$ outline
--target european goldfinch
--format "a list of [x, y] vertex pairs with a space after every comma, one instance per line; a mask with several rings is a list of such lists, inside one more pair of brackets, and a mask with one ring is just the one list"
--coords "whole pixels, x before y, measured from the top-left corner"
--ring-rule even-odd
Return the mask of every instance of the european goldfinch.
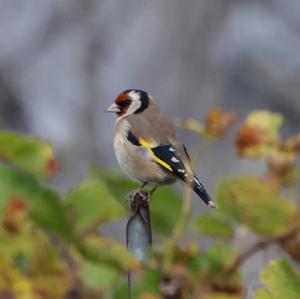
[[197, 195], [210, 207], [214, 207], [214, 204], [203, 186], [194, 173], [189, 156], [185, 147], [180, 140], [174, 126], [158, 108], [148, 93], [144, 91], [136, 89], [130, 89], [123, 92], [118, 96], [113, 104], [104, 111], [107, 112], [112, 112], [117, 114], [113, 141], [115, 153], [119, 164], [125, 173], [142, 184], [141, 189], [148, 185], [153, 187], [154, 190], [161, 185], [174, 183], [178, 179], [191, 186]]

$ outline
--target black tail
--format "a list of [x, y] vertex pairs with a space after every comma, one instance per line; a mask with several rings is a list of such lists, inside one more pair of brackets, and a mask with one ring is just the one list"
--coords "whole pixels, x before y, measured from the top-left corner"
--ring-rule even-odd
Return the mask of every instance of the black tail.
[[215, 204], [214, 203], [211, 199], [207, 192], [201, 183], [198, 179], [199, 178], [195, 177], [193, 178], [192, 187], [193, 189], [196, 194], [211, 208], [215, 208]]

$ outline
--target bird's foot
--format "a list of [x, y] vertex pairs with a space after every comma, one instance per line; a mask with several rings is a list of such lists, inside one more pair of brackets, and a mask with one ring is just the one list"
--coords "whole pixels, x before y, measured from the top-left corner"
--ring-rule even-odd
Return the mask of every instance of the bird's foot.
[[133, 206], [140, 205], [145, 205], [149, 204], [151, 194], [150, 194], [142, 189], [140, 188], [141, 189], [134, 190], [130, 192], [127, 196], [126, 200], [128, 203], [128, 199], [130, 201], [131, 205], [135, 205]]

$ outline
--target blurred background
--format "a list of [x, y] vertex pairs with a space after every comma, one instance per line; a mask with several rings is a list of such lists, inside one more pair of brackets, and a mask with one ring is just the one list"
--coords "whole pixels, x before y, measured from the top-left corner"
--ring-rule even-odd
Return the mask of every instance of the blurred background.
[[[250, 110], [264, 108], [282, 113], [286, 119], [283, 134], [287, 136], [299, 132], [300, 94], [300, 2], [296, 0], [191, 0], [187, 1], [177, 0], [151, 1], [131, 0], [125, 1], [105, 0], [0, 0], [0, 127], [43, 137], [52, 143], [62, 163], [62, 170], [51, 183], [62, 192], [85, 176], [88, 166], [93, 162], [109, 168], [118, 168], [113, 152], [112, 138], [115, 116], [103, 114], [104, 110], [122, 90], [130, 88], [144, 89], [150, 93], [164, 112], [172, 118], [194, 117], [202, 120], [212, 107], [220, 104], [225, 110], [236, 111], [242, 119]], [[208, 190], [212, 190], [219, 177], [230, 174], [256, 172], [264, 172], [264, 165], [237, 159], [237, 154], [233, 146], [234, 133], [216, 146], [212, 147], [202, 157], [199, 173]], [[199, 137], [181, 129], [181, 135], [191, 153], [199, 142]], [[256, 276], [256, 271], [250, 266], [247, 276]], [[197, 204], [197, 208], [205, 210], [205, 206]]]

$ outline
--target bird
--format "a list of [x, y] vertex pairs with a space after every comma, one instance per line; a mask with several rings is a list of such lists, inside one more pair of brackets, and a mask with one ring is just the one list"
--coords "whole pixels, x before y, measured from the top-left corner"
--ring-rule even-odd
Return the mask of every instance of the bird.
[[193, 170], [191, 160], [186, 148], [180, 139], [175, 127], [163, 112], [158, 107], [151, 96], [145, 91], [138, 89], [129, 89], [120, 93], [115, 100], [104, 112], [116, 113], [117, 119], [115, 124], [113, 142], [115, 154], [119, 165], [124, 172], [134, 180], [141, 183], [140, 190], [151, 187], [151, 195], [159, 186], [172, 184], [179, 180], [189, 185], [200, 198], [204, 201], [207, 206], [211, 208], [215, 207], [214, 203]]

